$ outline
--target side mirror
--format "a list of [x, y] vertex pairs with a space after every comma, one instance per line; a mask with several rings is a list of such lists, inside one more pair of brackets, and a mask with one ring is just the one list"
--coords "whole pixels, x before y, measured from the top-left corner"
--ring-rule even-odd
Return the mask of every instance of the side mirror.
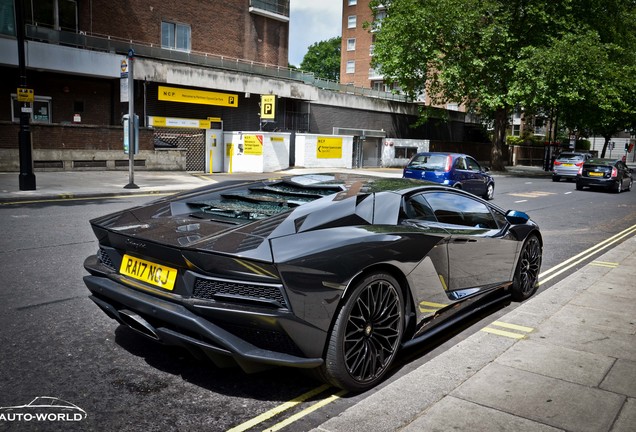
[[506, 220], [510, 223], [514, 225], [518, 225], [527, 223], [530, 219], [529, 215], [523, 212], [515, 210], [509, 210], [506, 214]]

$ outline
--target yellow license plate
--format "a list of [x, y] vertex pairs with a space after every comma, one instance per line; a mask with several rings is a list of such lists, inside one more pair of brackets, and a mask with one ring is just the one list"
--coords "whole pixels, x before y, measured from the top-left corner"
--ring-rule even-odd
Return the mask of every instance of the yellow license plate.
[[120, 273], [130, 277], [162, 288], [168, 290], [173, 290], [177, 274], [177, 270], [173, 268], [137, 258], [126, 254], [123, 258], [120, 268]]
[[592, 177], [602, 177], [604, 174], [605, 173], [597, 172], [589, 172], [588, 175]]
[[574, 166], [573, 164], [569, 163], [565, 163], [561, 165], [565, 167], [570, 167]]

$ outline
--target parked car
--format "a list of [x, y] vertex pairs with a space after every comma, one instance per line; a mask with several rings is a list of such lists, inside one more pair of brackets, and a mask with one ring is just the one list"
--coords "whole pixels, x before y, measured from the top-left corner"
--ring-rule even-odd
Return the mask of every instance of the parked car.
[[476, 160], [468, 155], [455, 153], [421, 152], [412, 157], [403, 171], [403, 177], [421, 180], [426, 180], [457, 188], [462, 189], [488, 200], [494, 199], [495, 179], [488, 173], [488, 168], [482, 168]]
[[580, 168], [576, 180], [576, 189], [581, 190], [585, 187], [595, 188], [596, 187], [610, 189], [618, 193], [624, 190], [631, 191], [633, 180], [633, 170], [626, 165], [621, 159], [590, 159], [583, 164]]
[[578, 171], [585, 161], [591, 157], [591, 155], [587, 153], [569, 152], [563, 152], [554, 160], [552, 180], [555, 182], [559, 182], [561, 178], [572, 180], [576, 179]]
[[112, 319], [160, 343], [181, 346], [208, 357], [221, 367], [233, 361], [247, 372], [261, 370], [264, 364], [314, 369], [317, 375], [333, 385], [352, 390], [366, 390], [383, 379], [400, 349], [423, 341], [485, 305], [509, 297], [519, 302], [535, 293], [542, 257], [542, 237], [538, 226], [524, 213], [504, 210], [467, 192], [428, 182], [342, 173], [298, 176], [268, 181], [228, 182], [209, 186], [89, 221], [100, 245], [96, 254], [85, 259], [85, 282], [95, 303]]

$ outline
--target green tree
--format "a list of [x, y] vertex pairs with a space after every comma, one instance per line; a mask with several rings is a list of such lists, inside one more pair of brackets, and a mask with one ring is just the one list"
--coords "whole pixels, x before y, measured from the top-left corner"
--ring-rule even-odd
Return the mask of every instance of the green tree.
[[[612, 57], [613, 53], [602, 53], [609, 47], [630, 45], [635, 32], [623, 37], [620, 28], [627, 29], [624, 18], [613, 19], [635, 4], [633, 0], [421, 0], [377, 0], [371, 7], [383, 5], [388, 13], [376, 35], [373, 60], [376, 68], [380, 68], [386, 79], [395, 82], [412, 98], [426, 91], [433, 103], [460, 102], [494, 124], [491, 164], [496, 169], [503, 169], [502, 151], [508, 119], [512, 109], [522, 106], [531, 111], [560, 109], [578, 104], [594, 92], [594, 85], [611, 84], [613, 89], [607, 91], [607, 96], [616, 91], [616, 81], [603, 78], [607, 68], [602, 64], [602, 72], [590, 70]], [[601, 57], [597, 58], [584, 51], [592, 48]], [[595, 21], [603, 10], [605, 14], [601, 24]], [[600, 36], [599, 25], [609, 26]], [[620, 109], [621, 103], [615, 103], [613, 109]], [[573, 58], [562, 59], [565, 53]], [[633, 19], [633, 11], [626, 14]], [[604, 19], [609, 12], [612, 18]]]
[[312, 44], [303, 58], [299, 68], [306, 72], [312, 72], [316, 77], [339, 82], [340, 69], [341, 37], [338, 36], [330, 39]]

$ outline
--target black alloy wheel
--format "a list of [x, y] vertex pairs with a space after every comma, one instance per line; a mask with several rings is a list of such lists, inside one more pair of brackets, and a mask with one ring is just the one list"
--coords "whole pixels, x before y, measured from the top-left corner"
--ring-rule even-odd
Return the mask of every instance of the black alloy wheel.
[[399, 284], [392, 276], [382, 272], [371, 274], [365, 277], [354, 286], [344, 305], [339, 312], [330, 337], [322, 372], [326, 380], [336, 386], [353, 391], [365, 391], [380, 382], [387, 372], [398, 350], [403, 333], [404, 323], [404, 304], [403, 297]]
[[511, 296], [514, 301], [522, 301], [532, 296], [538, 287], [538, 277], [541, 265], [542, 257], [542, 247], [537, 235], [531, 234], [524, 243], [519, 259], [515, 273], [511, 289]]

